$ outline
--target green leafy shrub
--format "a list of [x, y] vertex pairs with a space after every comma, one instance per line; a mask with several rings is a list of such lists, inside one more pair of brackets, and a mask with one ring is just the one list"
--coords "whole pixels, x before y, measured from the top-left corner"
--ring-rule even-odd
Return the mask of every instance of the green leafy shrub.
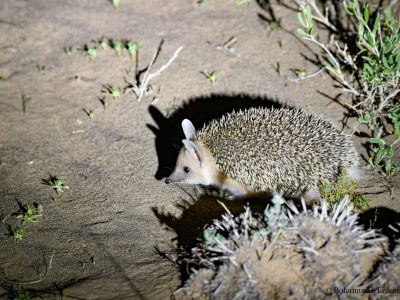
[[[298, 34], [305, 39], [319, 46], [324, 51], [321, 60], [323, 65], [328, 71], [341, 85], [345, 91], [351, 95], [350, 100], [336, 99], [339, 103], [356, 115], [360, 124], [366, 125], [370, 133], [368, 148], [370, 154], [369, 167], [378, 168], [387, 176], [393, 176], [398, 172], [399, 166], [394, 163], [396, 153], [393, 153], [393, 147], [400, 139], [399, 118], [400, 106], [399, 102], [400, 90], [400, 15], [394, 16], [390, 5], [386, 8], [371, 12], [368, 4], [363, 5], [358, 1], [343, 1], [343, 6], [350, 25], [346, 32], [340, 33], [328, 14], [323, 15], [314, 0], [297, 1], [301, 10], [298, 14], [298, 19], [302, 27], [298, 29]], [[324, 43], [319, 40], [314, 24], [314, 20], [323, 24], [333, 32], [330, 43]], [[345, 39], [355, 43], [355, 49], [351, 53]], [[388, 135], [394, 135], [395, 140], [389, 143]]]

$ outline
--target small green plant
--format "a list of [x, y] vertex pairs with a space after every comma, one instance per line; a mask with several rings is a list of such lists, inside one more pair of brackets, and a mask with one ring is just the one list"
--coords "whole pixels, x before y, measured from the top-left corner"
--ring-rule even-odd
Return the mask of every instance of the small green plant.
[[268, 35], [271, 34], [271, 33], [281, 29], [282, 28], [280, 22], [278, 21], [274, 21], [276, 22], [271, 22], [267, 25], [266, 29], [268, 33]]
[[114, 39], [110, 41], [111, 47], [117, 54], [119, 56], [121, 56], [122, 52], [124, 48], [124, 44], [120, 41], [118, 40], [114, 40]]
[[350, 201], [353, 205], [355, 209], [360, 210], [364, 210], [368, 207], [369, 203], [369, 199], [356, 193], [356, 189], [357, 181], [349, 178], [346, 171], [342, 170], [337, 179], [334, 183], [322, 182], [320, 186], [320, 193], [321, 197], [327, 201], [331, 208], [336, 204], [337, 204], [348, 194]]
[[6, 77], [4, 75], [0, 74], [0, 79], [1, 81], [6, 80]]
[[121, 0], [111, 0], [111, 2], [113, 6], [115, 9], [119, 9], [119, 7]]
[[217, 81], [218, 77], [217, 73], [215, 71], [211, 72], [203, 71], [202, 74], [208, 79], [210, 83], [215, 83]]
[[251, 2], [251, 0], [235, 0], [235, 3], [237, 7], [244, 5], [245, 5], [249, 6]]
[[92, 120], [94, 117], [94, 111], [90, 109], [83, 108], [82, 110], [84, 111], [90, 120]]
[[294, 72], [295, 73], [297, 77], [301, 79], [306, 77], [307, 73], [305, 69], [295, 69]]
[[125, 46], [128, 51], [129, 54], [131, 59], [133, 59], [135, 58], [140, 47], [140, 44], [138, 42], [126, 41]]
[[[334, 38], [326, 45], [320, 41], [314, 27], [313, 21], [317, 21], [326, 26], [335, 33], [339, 32], [335, 25], [331, 22], [328, 14], [322, 14], [314, 1], [306, 0], [305, 5], [298, 14], [298, 19], [302, 27], [297, 30], [298, 34], [305, 39], [317, 45], [323, 50], [322, 61], [323, 66], [341, 85], [350, 96], [343, 100], [338, 96], [337, 102], [346, 108], [358, 117], [359, 124], [366, 125], [370, 133], [367, 148], [371, 155], [369, 159], [369, 167], [378, 168], [387, 176], [392, 176], [396, 174], [399, 168], [393, 164], [393, 157], [398, 154], [393, 151], [393, 145], [398, 142], [400, 134], [399, 121], [400, 68], [400, 15], [394, 16], [390, 4], [386, 9], [382, 8], [371, 13], [368, 3], [363, 5], [357, 0], [343, 2], [344, 9], [348, 17], [348, 24], [352, 24], [342, 36], [355, 38], [355, 50], [350, 51], [346, 40], [342, 41]], [[388, 142], [390, 134], [394, 134], [396, 140], [392, 143]]]
[[47, 67], [46, 65], [42, 65], [38, 64], [37, 67], [37, 71], [38, 69], [39, 73], [43, 74], [47, 71]]
[[32, 298], [31, 293], [28, 291], [20, 288], [12, 291], [12, 299], [15, 300], [31, 300]]
[[71, 46], [66, 46], [68, 47], [64, 47], [64, 52], [68, 55], [73, 55], [71, 54], [75, 53], [76, 50], [75, 47]]
[[41, 217], [43, 212], [43, 206], [40, 204], [34, 203], [33, 206], [29, 204], [22, 206], [16, 218], [21, 219], [21, 224], [24, 225], [31, 223], [36, 223], [38, 222], [37, 218]]
[[9, 236], [11, 236], [14, 240], [15, 242], [19, 242], [23, 240], [23, 239], [26, 235], [26, 231], [23, 228], [17, 227], [13, 229], [9, 228]]
[[391, 177], [395, 175], [399, 170], [399, 166], [395, 165], [392, 160], [394, 154], [393, 145], [399, 140], [397, 139], [394, 143], [390, 144], [386, 144], [385, 140], [381, 138], [370, 138], [369, 143], [373, 145], [372, 150], [373, 154], [368, 160], [369, 166], [372, 168], [377, 168], [382, 170], [387, 177]]
[[104, 37], [100, 39], [97, 42], [101, 49], [103, 50], [107, 49], [110, 45], [110, 43], [109, 39], [108, 39]]
[[356, 194], [352, 199], [352, 204], [353, 202], [354, 208], [355, 208], [360, 211], [364, 211], [369, 208], [370, 199], [364, 196]]
[[84, 46], [84, 50], [86, 54], [90, 61], [95, 61], [97, 54], [97, 48], [95, 46], [91, 46], [87, 44]]
[[60, 179], [55, 176], [50, 175], [49, 179], [42, 179], [42, 184], [49, 186], [51, 188], [56, 191], [57, 195], [62, 192], [63, 192], [63, 189], [69, 189], [69, 187], [65, 185], [65, 183], [63, 179]]
[[104, 90], [101, 92], [106, 93], [107, 93], [111, 95], [114, 100], [116, 100], [120, 98], [123, 92], [123, 89], [119, 87], [116, 87], [110, 84], [104, 86]]

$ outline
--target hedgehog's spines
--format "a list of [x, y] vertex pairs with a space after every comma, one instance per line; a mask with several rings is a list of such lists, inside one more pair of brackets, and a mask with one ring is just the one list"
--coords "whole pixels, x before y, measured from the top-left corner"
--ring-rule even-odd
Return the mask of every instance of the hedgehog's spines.
[[335, 181], [340, 168], [349, 168], [358, 164], [358, 155], [349, 138], [343, 135], [329, 122], [312, 115], [308, 115], [301, 109], [275, 108], [269, 109], [260, 107], [234, 111], [210, 122], [197, 132], [194, 139], [198, 140], [208, 148], [215, 159], [220, 170], [226, 175], [242, 184], [250, 186], [254, 191], [267, 191], [272, 192], [280, 190], [291, 196], [299, 196], [311, 190], [316, 190], [321, 180]]

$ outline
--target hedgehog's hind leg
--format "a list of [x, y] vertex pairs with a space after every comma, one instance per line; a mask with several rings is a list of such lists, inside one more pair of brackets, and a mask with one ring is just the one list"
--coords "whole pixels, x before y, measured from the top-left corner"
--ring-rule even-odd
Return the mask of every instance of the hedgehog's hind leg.
[[363, 170], [358, 166], [352, 166], [348, 168], [348, 174], [349, 178], [357, 180], [359, 180], [363, 178], [365, 174], [364, 175], [364, 170]]
[[317, 201], [321, 200], [321, 197], [320, 192], [318, 188], [314, 188], [307, 191], [301, 195], [301, 198], [305, 200], [306, 203], [309, 203], [313, 201]]

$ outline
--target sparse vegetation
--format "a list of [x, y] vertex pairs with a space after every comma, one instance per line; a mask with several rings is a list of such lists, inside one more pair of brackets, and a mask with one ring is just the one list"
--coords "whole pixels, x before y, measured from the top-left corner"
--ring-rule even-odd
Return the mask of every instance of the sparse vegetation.
[[115, 51], [118, 56], [121, 56], [122, 52], [122, 51], [124, 48], [124, 44], [120, 41], [115, 39], [111, 39], [110, 42], [111, 48]]
[[95, 46], [85, 45], [84, 50], [86, 54], [90, 61], [95, 61], [97, 54], [97, 48]]
[[72, 46], [66, 46], [68, 47], [64, 47], [64, 52], [68, 55], [74, 54], [73, 53], [77, 50]]
[[235, 3], [237, 7], [241, 7], [239, 6], [245, 5], [249, 6], [251, 2], [251, 0], [235, 0]]
[[69, 187], [65, 185], [64, 180], [62, 179], [57, 178], [57, 176], [55, 176], [49, 175], [51, 176], [47, 179], [42, 179], [42, 184], [46, 185], [53, 189], [57, 194], [57, 195], [62, 192], [63, 192], [63, 189], [69, 189]]
[[138, 103], [145, 96], [152, 93], [152, 88], [150, 82], [153, 78], [157, 77], [167, 69], [170, 65], [178, 56], [183, 47], [182, 46], [177, 49], [169, 60], [156, 71], [151, 72], [153, 66], [162, 48], [163, 42], [165, 41], [161, 40], [159, 45], [148, 65], [146, 69], [143, 73], [143, 77], [140, 76], [141, 74], [136, 73], [136, 83], [129, 83], [124, 89], [125, 93], [130, 90], [137, 96]]
[[10, 225], [9, 228], [9, 236], [13, 238], [15, 242], [19, 242], [23, 240], [23, 239], [26, 235], [26, 232], [24, 228], [18, 227], [12, 228]]
[[304, 69], [295, 69], [294, 72], [297, 77], [301, 79], [305, 78], [307, 74], [306, 70]]
[[43, 210], [43, 206], [41, 204], [35, 203], [33, 205], [27, 204], [21, 207], [19, 212], [17, 216], [17, 219], [21, 219], [21, 224], [24, 225], [31, 223], [36, 223], [38, 222], [37, 218], [42, 217]]
[[39, 73], [43, 74], [46, 73], [47, 70], [47, 66], [45, 65], [38, 64], [37, 67], [37, 71], [38, 69]]
[[362, 211], [368, 208], [370, 200], [366, 197], [356, 193], [357, 180], [350, 179], [346, 171], [342, 170], [335, 183], [322, 182], [320, 186], [320, 190], [321, 198], [325, 199], [329, 205], [330, 210], [334, 205], [337, 205], [347, 194], [349, 197], [350, 203], [352, 203], [355, 209], [359, 211]]
[[119, 9], [120, 4], [121, 0], [111, 0], [111, 2], [113, 6], [115, 9]]
[[103, 90], [101, 91], [104, 93], [111, 95], [114, 100], [118, 100], [121, 96], [123, 92], [123, 89], [119, 87], [114, 86], [110, 84], [106, 84], [108, 85], [105, 85]]
[[86, 113], [87, 116], [91, 121], [94, 117], [94, 111], [90, 109], [85, 108], [81, 109]]
[[[393, 145], [400, 140], [399, 124], [400, 64], [399, 44], [400, 40], [400, 23], [399, 16], [394, 16], [391, 6], [371, 13], [368, 4], [360, 4], [358, 0], [350, 1], [343, 1], [343, 6], [348, 17], [350, 27], [347, 32], [339, 34], [337, 28], [330, 19], [328, 14], [323, 15], [314, 1], [308, 1], [297, 1], [301, 10], [297, 15], [302, 28], [298, 28], [299, 35], [320, 47], [324, 53], [322, 60], [324, 66], [350, 96], [350, 101], [338, 98], [337, 101], [358, 117], [359, 123], [367, 126], [370, 133], [370, 139], [368, 145], [368, 149], [370, 153], [369, 166], [381, 169], [386, 176], [394, 176], [400, 168], [393, 163]], [[333, 35], [330, 43], [326, 44], [320, 41], [314, 25], [313, 20], [320, 22], [338, 35]], [[350, 51], [347, 43], [336, 37], [347, 36], [353, 39], [355, 46], [355, 51]], [[389, 144], [387, 135], [395, 135], [395, 141]], [[306, 6], [301, 5], [305, 2]]]
[[106, 50], [110, 45], [109, 39], [105, 38], [107, 37], [103, 37], [97, 41], [98, 44], [102, 50]]
[[125, 44], [126, 49], [127, 49], [131, 59], [133, 59], [135, 58], [140, 47], [140, 44], [138, 42], [130, 41], [126, 41]]
[[10, 296], [12, 296], [12, 299], [15, 300], [31, 300], [32, 298], [32, 297], [31, 293], [27, 290], [24, 289], [16, 286], [12, 288], [10, 292]]
[[215, 71], [211, 72], [204, 71], [200, 73], [202, 74], [208, 79], [210, 83], [215, 83], [217, 81], [218, 77], [217, 73]]
[[[116, 53], [119, 58], [122, 54], [125, 49], [132, 60], [136, 57], [138, 51], [141, 46], [138, 41], [126, 40], [122, 40], [111, 38], [103, 37], [93, 41], [84, 45], [83, 48], [77, 50], [83, 51], [90, 61], [95, 61], [100, 52], [105, 50], [109, 48], [113, 49]], [[64, 52], [69, 55], [75, 52], [75, 48], [71, 46], [64, 48]]]

